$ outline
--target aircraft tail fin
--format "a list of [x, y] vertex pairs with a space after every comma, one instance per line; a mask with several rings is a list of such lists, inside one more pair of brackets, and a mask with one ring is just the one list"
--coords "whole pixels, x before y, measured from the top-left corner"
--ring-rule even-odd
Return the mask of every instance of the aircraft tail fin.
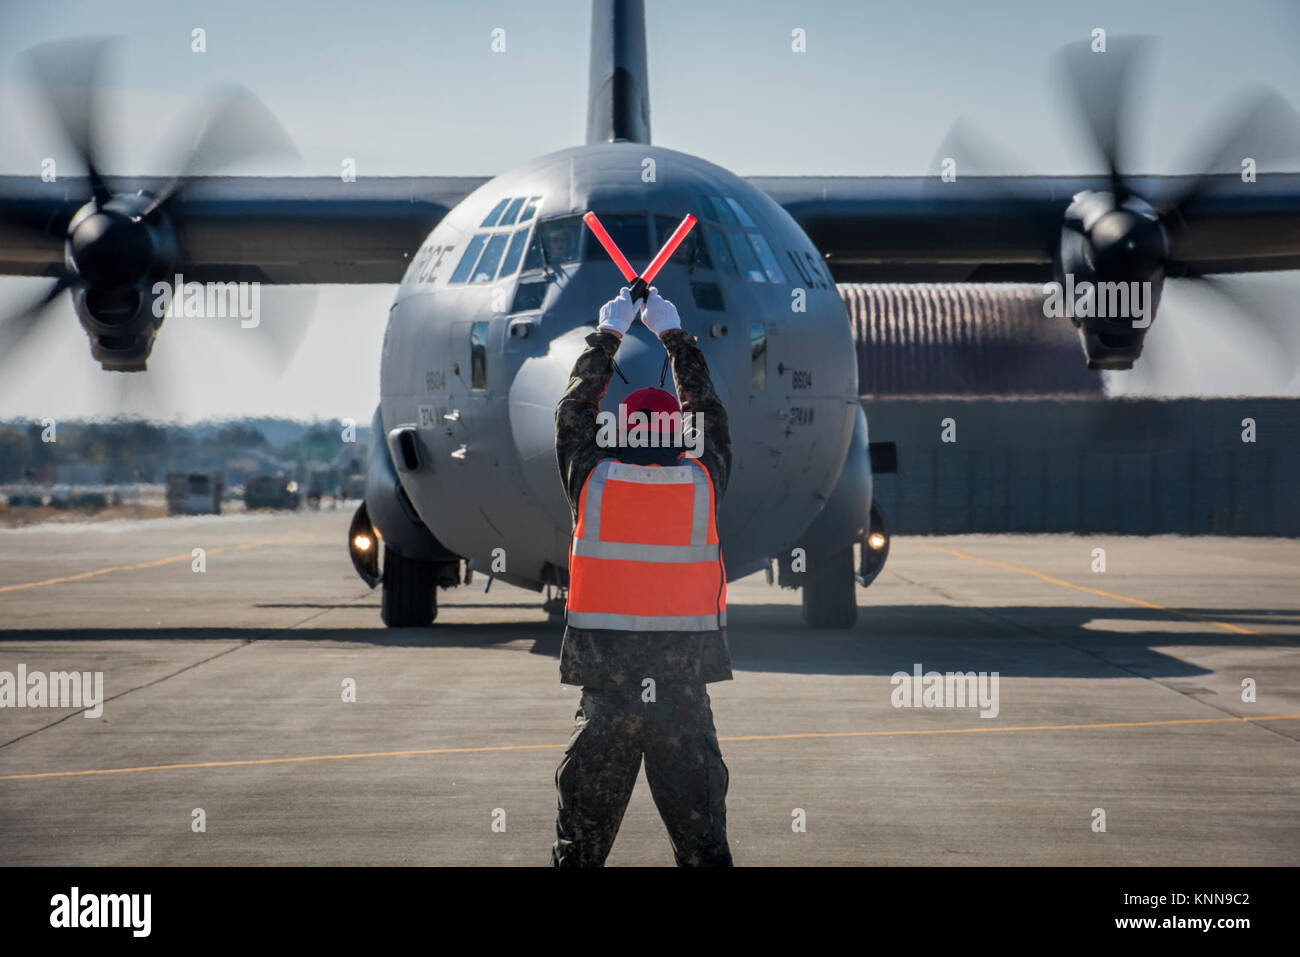
[[593, 0], [591, 33], [587, 141], [588, 145], [622, 140], [640, 143], [650, 143], [650, 118], [645, 28], [644, 0]]

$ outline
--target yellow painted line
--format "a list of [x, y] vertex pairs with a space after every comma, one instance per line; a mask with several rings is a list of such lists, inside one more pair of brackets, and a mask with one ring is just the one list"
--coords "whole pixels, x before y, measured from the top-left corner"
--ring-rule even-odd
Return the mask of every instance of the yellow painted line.
[[[402, 750], [195, 763], [184, 763], [123, 768], [33, 773], [0, 776], [0, 781], [26, 780], [164, 771], [277, 765], [313, 762], [375, 758], [564, 749], [568, 743]], [[899, 730], [893, 731], [817, 732], [720, 737], [720, 742], [733, 742], [833, 738], [889, 737], [896, 736], [1084, 730], [1300, 720], [1300, 714], [1251, 717], [1230, 717], [1080, 724]]]
[[[193, 561], [193, 554], [185, 553], [147, 562], [106, 567], [76, 574], [31, 582], [0, 586], [0, 593], [16, 591], [87, 579], [115, 572], [153, 568], [181, 561]], [[245, 550], [272, 545], [311, 541], [315, 536], [286, 536], [281, 538], [258, 541], [237, 545], [221, 546], [205, 550], [206, 556], [232, 550]]]
[[1256, 631], [1234, 624], [1220, 621], [1140, 599], [1077, 584], [1050, 576], [1034, 570], [997, 561], [974, 556], [940, 546], [924, 545], [928, 549], [945, 553], [963, 560], [991, 566], [1033, 577], [1051, 584], [1141, 607], [1166, 613], [1186, 619], [1210, 624], [1229, 632], [1266, 638], [1290, 644], [1286, 638]]

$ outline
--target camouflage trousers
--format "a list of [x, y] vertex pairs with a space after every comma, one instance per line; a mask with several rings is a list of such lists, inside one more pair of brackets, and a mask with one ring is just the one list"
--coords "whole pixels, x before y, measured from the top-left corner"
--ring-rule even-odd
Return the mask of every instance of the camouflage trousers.
[[725, 797], [730, 779], [720, 751], [708, 695], [703, 683], [660, 688], [655, 702], [643, 702], [638, 692], [584, 688], [575, 719], [575, 730], [556, 773], [557, 804], [557, 839], [552, 850], [552, 866], [603, 866], [618, 831], [644, 757], [650, 792], [667, 829], [677, 866], [732, 866], [726, 834]]

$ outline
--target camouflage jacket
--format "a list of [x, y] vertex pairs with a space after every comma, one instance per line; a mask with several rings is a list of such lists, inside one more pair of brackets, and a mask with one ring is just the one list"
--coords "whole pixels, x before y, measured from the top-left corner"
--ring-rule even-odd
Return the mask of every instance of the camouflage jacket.
[[[658, 682], [713, 682], [732, 678], [725, 628], [707, 632], [665, 632], [643, 633], [579, 629], [569, 626], [565, 631], [561, 656], [561, 683], [600, 688], [639, 690], [644, 677], [653, 677]], [[597, 445], [597, 414], [613, 373], [612, 361], [621, 341], [614, 333], [593, 333], [587, 337], [588, 348], [576, 360], [569, 384], [556, 409], [556, 447], [559, 470], [575, 521], [580, 493], [592, 469], [603, 458], [615, 456], [618, 450]], [[697, 413], [705, 435], [699, 462], [707, 469], [715, 490], [715, 501], [720, 503], [729, 479], [732, 451], [726, 412], [714, 389], [704, 357], [694, 336], [683, 330], [670, 330], [661, 338], [671, 361], [674, 382], [683, 413]]]

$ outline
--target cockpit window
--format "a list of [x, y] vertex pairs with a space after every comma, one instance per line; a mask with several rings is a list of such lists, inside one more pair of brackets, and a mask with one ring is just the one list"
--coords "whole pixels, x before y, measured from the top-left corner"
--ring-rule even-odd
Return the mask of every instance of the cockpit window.
[[731, 233], [727, 236], [735, 260], [738, 264], [741, 276], [746, 279], [756, 282], [767, 282], [767, 276], [760, 264], [744, 233]]
[[525, 201], [524, 197], [519, 197], [510, 201], [500, 219], [496, 224], [499, 227], [505, 227], [514, 225], [520, 209]]
[[724, 235], [714, 228], [701, 225], [699, 229], [704, 229], [708, 244], [718, 264], [717, 268], [721, 272], [734, 276], [738, 273], [736, 264], [727, 245]]
[[539, 223], [538, 230], [547, 263], [551, 266], [578, 261], [580, 257], [583, 225], [580, 216], [571, 216]]
[[498, 233], [491, 236], [472, 274], [471, 283], [491, 282], [495, 278], [497, 269], [509, 239], [508, 233]]
[[[467, 245], [455, 270], [448, 279], [448, 285], [468, 283], [475, 284], [488, 283], [513, 275], [517, 270], [525, 248], [530, 227], [524, 224], [531, 221], [540, 205], [542, 196], [524, 197], [502, 198], [483, 221], [483, 227], [490, 231], [477, 233]], [[515, 228], [516, 219], [520, 228]]]
[[541, 201], [542, 197], [538, 196], [534, 196], [529, 198], [519, 218], [519, 223], [522, 224], [530, 221], [535, 214]]
[[491, 227], [496, 225], [500, 216], [510, 201], [509, 198], [504, 198], [497, 203], [488, 214], [481, 223], [481, 227], [486, 228]]
[[[707, 269], [713, 268], [707, 245], [703, 239], [704, 225], [698, 224], [684, 239], [669, 261], [674, 264]], [[655, 215], [654, 220], [656, 234], [655, 243], [656, 247], [661, 247], [673, 233], [680, 221], [669, 216]]]
[[744, 204], [734, 197], [714, 195], [697, 197], [703, 215], [721, 225], [721, 230], [707, 229], [705, 233], [707, 246], [718, 263], [718, 270], [734, 275], [738, 269], [740, 276], [750, 281], [786, 284], [787, 278], [767, 239], [759, 230], [757, 223]]
[[743, 205], [738, 200], [733, 197], [726, 197], [726, 202], [731, 208], [740, 224], [745, 227], [756, 228], [756, 223], [750, 216]]
[[750, 232], [746, 234], [750, 244], [753, 248], [769, 282], [785, 284], [786, 278], [768, 244], [764, 237], [759, 232]]
[[[647, 216], [643, 213], [635, 214], [607, 214], [596, 212], [599, 220], [615, 243], [635, 269], [642, 268], [650, 256]], [[587, 243], [584, 259], [588, 261], [599, 260], [608, 261], [608, 255], [598, 241], [593, 238]]]
[[729, 225], [733, 226], [740, 225], [731, 207], [727, 202], [725, 198], [718, 196], [713, 196], [711, 204], [715, 214], [717, 221], [725, 225]]
[[799, 257], [794, 251], [786, 251], [790, 260], [804, 285], [815, 288], [819, 285], [815, 280], [811, 279]]
[[479, 233], [472, 238], [466, 246], [465, 250], [454, 272], [448, 280], [449, 284], [464, 283], [469, 277], [488, 238], [488, 233]]
[[511, 238], [510, 243], [502, 262], [498, 278], [502, 278], [512, 275], [518, 268], [530, 229], [526, 226], [515, 231]]

